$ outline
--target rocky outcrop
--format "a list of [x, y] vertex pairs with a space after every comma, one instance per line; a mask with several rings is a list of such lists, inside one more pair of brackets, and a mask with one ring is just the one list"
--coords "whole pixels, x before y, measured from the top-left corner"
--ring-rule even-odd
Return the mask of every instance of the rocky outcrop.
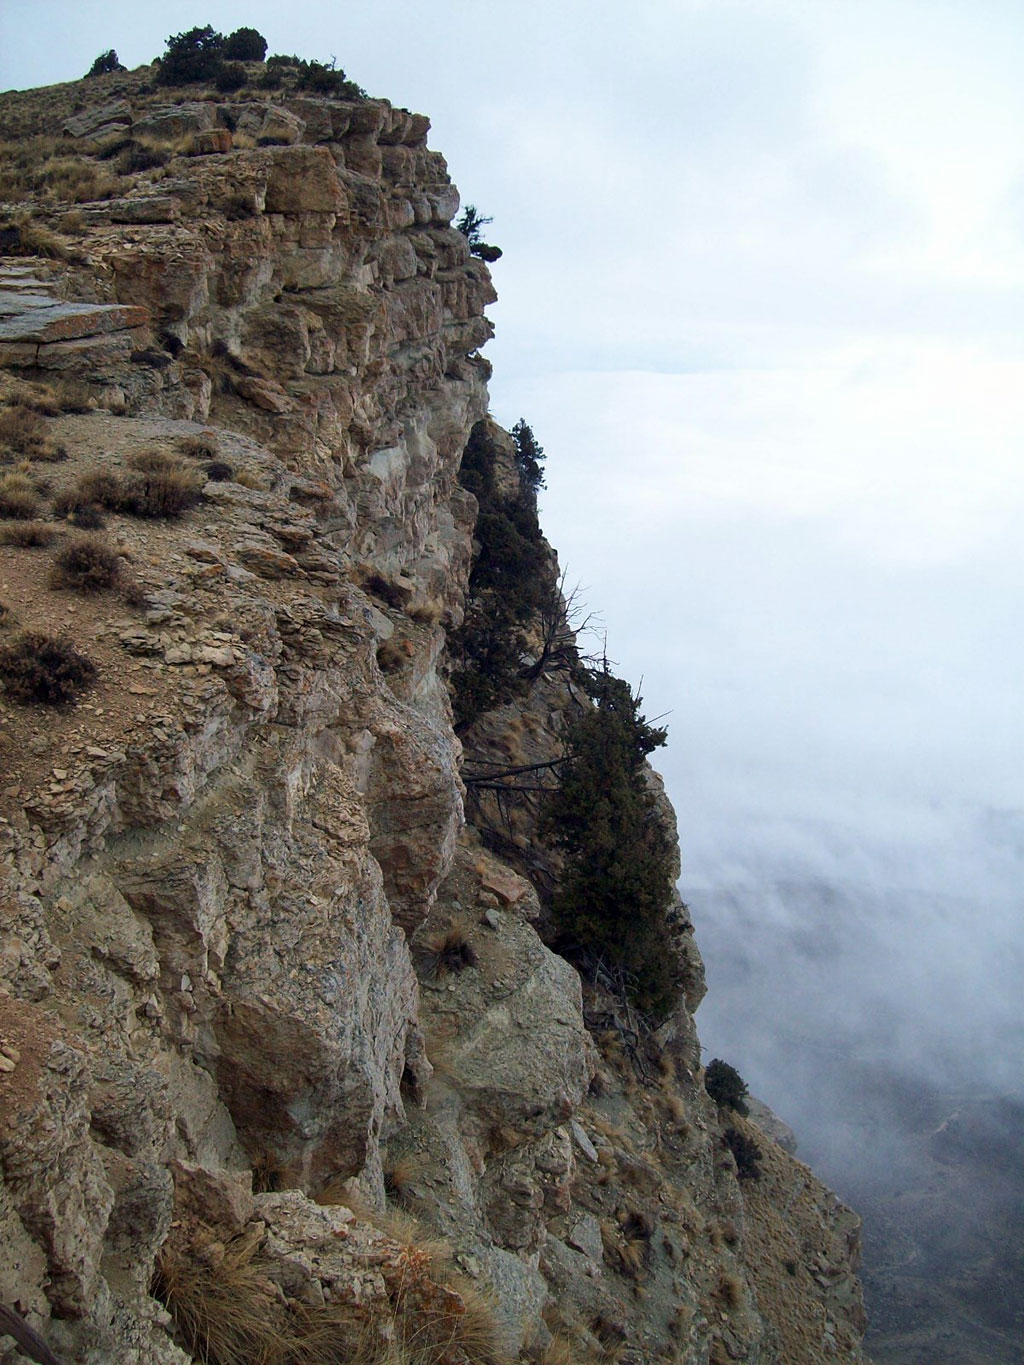
[[[422, 118], [379, 101], [306, 97], [168, 104], [128, 76], [109, 78], [97, 108], [39, 114], [78, 139], [85, 165], [112, 128], [169, 156], [75, 213], [25, 192], [38, 220], [78, 233], [73, 252], [0, 262], [0, 459], [30, 469], [35, 499], [77, 517], [82, 487], [119, 487], [140, 470], [199, 471], [202, 499], [166, 520], [110, 498], [105, 536], [121, 557], [120, 591], [82, 595], [51, 585], [49, 550], [0, 544], [3, 637], [19, 629], [71, 636], [97, 667], [96, 682], [76, 706], [54, 709], [0, 699], [0, 1238], [0, 1296], [69, 1361], [180, 1365], [201, 1352], [189, 1295], [213, 1294], [227, 1331], [240, 1293], [265, 1331], [359, 1333], [387, 1342], [449, 1324], [433, 1357], [457, 1365], [572, 1349], [578, 1359], [785, 1362], [857, 1360], [856, 1222], [766, 1134], [768, 1179], [742, 1185], [701, 1079], [693, 1015], [704, 989], [701, 961], [682, 904], [670, 908], [684, 995], [657, 1035], [545, 945], [544, 899], [559, 862], [536, 841], [536, 810], [506, 811], [504, 844], [492, 839], [495, 813], [475, 796], [465, 825], [462, 742], [454, 735], [445, 679], [445, 633], [461, 623], [477, 505], [456, 478], [469, 432], [486, 411], [489, 273], [450, 224], [459, 200]], [[543, 673], [520, 702], [487, 714], [464, 740], [472, 762], [544, 762], [557, 752], [569, 699], [563, 679]], [[48, 530], [59, 544], [75, 532], [52, 510]], [[491, 1320], [487, 1341], [450, 1325]], [[784, 1252], [808, 1271], [778, 1276]], [[427, 1249], [442, 1234], [453, 1262]]]

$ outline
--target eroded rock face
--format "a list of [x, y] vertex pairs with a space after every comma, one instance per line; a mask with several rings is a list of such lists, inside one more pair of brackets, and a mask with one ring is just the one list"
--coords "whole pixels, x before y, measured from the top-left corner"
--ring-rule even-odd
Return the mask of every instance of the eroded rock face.
[[[456, 479], [469, 432], [486, 410], [489, 273], [450, 224], [459, 202], [422, 117], [380, 102], [300, 98], [167, 104], [121, 76], [125, 97], [73, 116], [66, 128], [86, 152], [108, 135], [192, 140], [192, 151], [81, 210], [83, 261], [0, 261], [0, 400], [35, 402], [56, 495], [93, 470], [121, 479], [145, 451], [207, 471], [202, 501], [171, 521], [109, 512], [106, 533], [130, 570], [130, 592], [81, 598], [49, 591], [43, 553], [0, 546], [5, 605], [20, 628], [68, 631], [95, 661], [99, 679], [77, 706], [53, 712], [0, 701], [0, 1294], [73, 1362], [184, 1365], [198, 1348], [167, 1312], [175, 1272], [201, 1287], [227, 1266], [254, 1266], [258, 1313], [301, 1315], [343, 1302], [384, 1326], [407, 1308], [408, 1276], [418, 1277], [412, 1334], [444, 1314], [462, 1320], [478, 1286], [494, 1299], [496, 1359], [544, 1351], [553, 1333], [579, 1352], [617, 1343], [621, 1360], [856, 1361], [855, 1220], [779, 1148], [757, 1199], [743, 1191], [700, 1077], [694, 1014], [705, 984], [684, 906], [669, 907], [685, 995], [655, 1038], [545, 945], [542, 897], [559, 864], [536, 840], [536, 810], [509, 813], [502, 856], [481, 842], [495, 813], [476, 801], [466, 830], [461, 761], [444, 680], [446, 630], [461, 622], [477, 504]], [[542, 762], [556, 755], [569, 699], [563, 679], [541, 676], [523, 702], [489, 713], [464, 740], [476, 760]], [[792, 1285], [757, 1270], [761, 1249], [797, 1236], [816, 1269]], [[425, 1228], [448, 1237], [459, 1272], [426, 1270]], [[382, 1224], [397, 1202], [421, 1222]], [[63, 412], [54, 375], [78, 385]], [[451, 1346], [450, 1365], [481, 1358]], [[818, 1335], [792, 1328], [802, 1312]]]

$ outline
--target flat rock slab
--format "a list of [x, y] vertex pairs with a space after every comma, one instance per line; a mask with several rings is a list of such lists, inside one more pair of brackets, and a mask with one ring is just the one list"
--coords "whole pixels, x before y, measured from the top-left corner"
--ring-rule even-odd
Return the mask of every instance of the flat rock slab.
[[130, 103], [126, 100], [120, 100], [101, 107], [97, 107], [69, 118], [63, 125], [63, 131], [73, 137], [82, 137], [92, 133], [106, 125], [117, 124], [123, 128], [131, 123], [132, 111]]
[[30, 341], [0, 341], [0, 366], [40, 368], [99, 378], [104, 378], [130, 362], [130, 356], [135, 344], [132, 334], [127, 331], [117, 331], [102, 335], [95, 335], [45, 343]]
[[177, 199], [165, 194], [154, 194], [132, 198], [114, 199], [82, 207], [78, 210], [87, 224], [138, 224], [169, 223], [177, 220], [180, 215], [180, 205]]
[[145, 326], [149, 321], [147, 309], [132, 305], [100, 305], [56, 302], [44, 296], [0, 294], [0, 342], [26, 342], [47, 343], [107, 334], [124, 329]]

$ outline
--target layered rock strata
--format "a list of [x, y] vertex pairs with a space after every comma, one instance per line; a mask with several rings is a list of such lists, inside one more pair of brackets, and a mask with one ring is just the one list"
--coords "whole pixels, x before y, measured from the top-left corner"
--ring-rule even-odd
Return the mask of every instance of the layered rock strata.
[[[692, 1014], [704, 989], [700, 960], [681, 906], [674, 909], [687, 990], [674, 1018], [653, 1037], [542, 942], [541, 891], [558, 866], [534, 852], [530, 812], [519, 814], [503, 857], [464, 821], [462, 763], [444, 680], [446, 635], [461, 619], [477, 503], [457, 482], [467, 435], [486, 412], [489, 273], [450, 224], [459, 200], [422, 118], [381, 101], [311, 98], [166, 101], [135, 76], [102, 78], [102, 101], [70, 111], [68, 89], [9, 98], [14, 125], [35, 107], [41, 132], [64, 132], [87, 168], [117, 139], [177, 140], [173, 157], [72, 210], [35, 189], [10, 206], [56, 236], [61, 252], [0, 260], [0, 436], [5, 464], [30, 470], [38, 495], [70, 507], [83, 475], [124, 478], [148, 458], [204, 471], [203, 499], [176, 519], [142, 519], [114, 506], [105, 529], [132, 590], [81, 595], [49, 584], [51, 550], [0, 544], [1, 637], [20, 629], [67, 635], [97, 665], [97, 681], [76, 706], [54, 709], [0, 699], [0, 1243], [0, 1297], [67, 1361], [181, 1365], [200, 1349], [174, 1308], [173, 1276], [192, 1256], [212, 1287], [228, 1266], [253, 1268], [262, 1313], [299, 1317], [343, 1304], [386, 1343], [404, 1313], [466, 1315], [471, 1283], [493, 1299], [498, 1334], [486, 1350], [455, 1339], [435, 1359], [835, 1361], [860, 1359], [855, 1219], [764, 1133], [765, 1179], [741, 1185], [721, 1132], [729, 1125], [704, 1092]], [[557, 679], [542, 678], [522, 702], [488, 715], [466, 740], [476, 760], [555, 753], [567, 700]], [[445, 1236], [462, 1276], [423, 1269], [425, 1228]], [[454, 931], [468, 948], [460, 971], [439, 970], [437, 944]], [[58, 545], [75, 532], [51, 514]], [[399, 1203], [417, 1222], [384, 1218]], [[410, 1309], [409, 1266], [422, 1275]]]

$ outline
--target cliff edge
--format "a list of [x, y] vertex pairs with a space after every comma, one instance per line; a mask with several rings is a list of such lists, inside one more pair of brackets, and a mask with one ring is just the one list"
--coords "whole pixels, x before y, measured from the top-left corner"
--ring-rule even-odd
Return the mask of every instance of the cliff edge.
[[[155, 89], [148, 68], [0, 98], [9, 140], [0, 181], [0, 1032], [0, 1328], [0, 1358], [157, 1365], [311, 1362], [813, 1362], [862, 1360], [857, 1219], [754, 1121], [718, 1108], [705, 1091], [693, 1018], [704, 985], [685, 907], [666, 904], [682, 986], [676, 1007], [652, 1030], [601, 975], [587, 977], [549, 947], [549, 900], [560, 869], [532, 802], [504, 803], [476, 774], [557, 760], [577, 697], [561, 671], [540, 669], [514, 697], [453, 728], [448, 642], [464, 622], [479, 502], [459, 474], [473, 432], [486, 435], [498, 478], [516, 481], [514, 442], [487, 419], [489, 271], [451, 224], [459, 203], [442, 157], [427, 147], [428, 120], [382, 101], [269, 90]], [[758, 1177], [738, 1169], [731, 1132], [760, 1148]], [[653, 774], [648, 779], [675, 844], [671, 812]]]

